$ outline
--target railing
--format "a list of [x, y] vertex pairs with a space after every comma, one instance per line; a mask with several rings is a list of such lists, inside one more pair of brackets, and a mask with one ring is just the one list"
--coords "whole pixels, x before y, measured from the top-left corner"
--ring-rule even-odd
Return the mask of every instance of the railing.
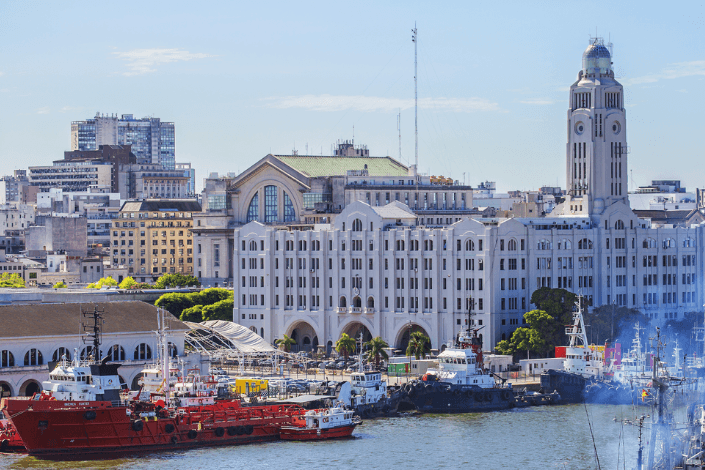
[[367, 307], [365, 310], [365, 313], [370, 314], [374, 314], [375, 312], [375, 308], [371, 307]]
[[568, 335], [575, 334], [580, 335], [584, 334], [583, 333], [582, 329], [573, 327], [574, 326], [569, 326], [571, 327], [565, 327], [565, 334]]
[[355, 314], [359, 314], [362, 313], [362, 308], [360, 307], [350, 307], [350, 312]]
[[343, 313], [347, 313], [347, 307], [338, 307], [337, 309], [338, 313], [345, 314]]

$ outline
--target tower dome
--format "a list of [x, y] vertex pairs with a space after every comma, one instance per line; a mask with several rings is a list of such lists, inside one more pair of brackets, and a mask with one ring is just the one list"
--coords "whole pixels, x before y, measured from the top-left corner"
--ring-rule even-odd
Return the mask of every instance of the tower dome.
[[596, 73], [605, 74], [611, 71], [611, 56], [609, 51], [600, 38], [594, 38], [583, 54], [582, 63], [583, 71], [587, 74]]

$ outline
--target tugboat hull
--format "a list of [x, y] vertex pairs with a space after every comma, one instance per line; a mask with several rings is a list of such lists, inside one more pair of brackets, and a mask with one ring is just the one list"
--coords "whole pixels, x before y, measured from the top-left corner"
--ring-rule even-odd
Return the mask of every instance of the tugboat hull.
[[280, 437], [282, 440], [303, 441], [314, 441], [332, 439], [337, 439], [350, 437], [356, 426], [356, 424], [350, 424], [352, 425], [341, 426], [333, 428], [313, 429], [286, 426], [281, 428]]
[[588, 380], [581, 375], [553, 369], [541, 374], [540, 379], [541, 388], [544, 393], [550, 393], [555, 391], [560, 395], [562, 403], [579, 403], [585, 401], [585, 391]]
[[512, 408], [514, 404], [514, 396], [512, 390], [505, 388], [483, 388], [471, 385], [460, 385], [436, 382], [417, 382], [408, 385], [405, 389], [409, 398], [418, 411], [430, 413], [468, 413], [503, 410]]

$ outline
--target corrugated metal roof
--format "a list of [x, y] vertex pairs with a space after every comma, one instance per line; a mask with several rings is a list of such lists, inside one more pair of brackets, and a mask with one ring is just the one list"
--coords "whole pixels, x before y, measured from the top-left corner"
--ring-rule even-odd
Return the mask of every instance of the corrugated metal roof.
[[406, 176], [408, 173], [408, 168], [390, 157], [354, 157], [332, 156], [311, 156], [289, 155], [275, 155], [274, 157], [295, 169], [306, 174], [311, 177], [332, 176], [344, 176], [348, 170], [364, 170], [366, 165], [370, 176]]
[[[13, 338], [43, 336], [75, 336], [81, 329], [81, 323], [84, 319], [81, 314], [81, 308], [85, 311], [93, 311], [94, 307], [105, 311], [103, 318], [105, 322], [102, 328], [103, 334], [130, 332], [152, 332], [158, 330], [157, 319], [157, 307], [141, 301], [122, 301], [120, 302], [109, 302], [38, 304], [31, 304], [0, 306], [0, 338]], [[187, 326], [173, 316], [170, 326], [170, 330], [189, 330]]]
[[373, 206], [372, 209], [381, 217], [385, 219], [393, 219], [416, 218], [416, 214], [412, 211], [406, 206], [395, 201], [385, 206]]

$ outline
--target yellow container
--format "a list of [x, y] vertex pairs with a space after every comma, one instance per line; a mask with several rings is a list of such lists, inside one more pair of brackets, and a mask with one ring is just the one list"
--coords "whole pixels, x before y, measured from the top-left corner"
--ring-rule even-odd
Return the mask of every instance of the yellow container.
[[260, 392], [266, 390], [268, 386], [268, 380], [241, 378], [236, 379], [235, 390], [237, 394], [246, 395], [255, 392]]

